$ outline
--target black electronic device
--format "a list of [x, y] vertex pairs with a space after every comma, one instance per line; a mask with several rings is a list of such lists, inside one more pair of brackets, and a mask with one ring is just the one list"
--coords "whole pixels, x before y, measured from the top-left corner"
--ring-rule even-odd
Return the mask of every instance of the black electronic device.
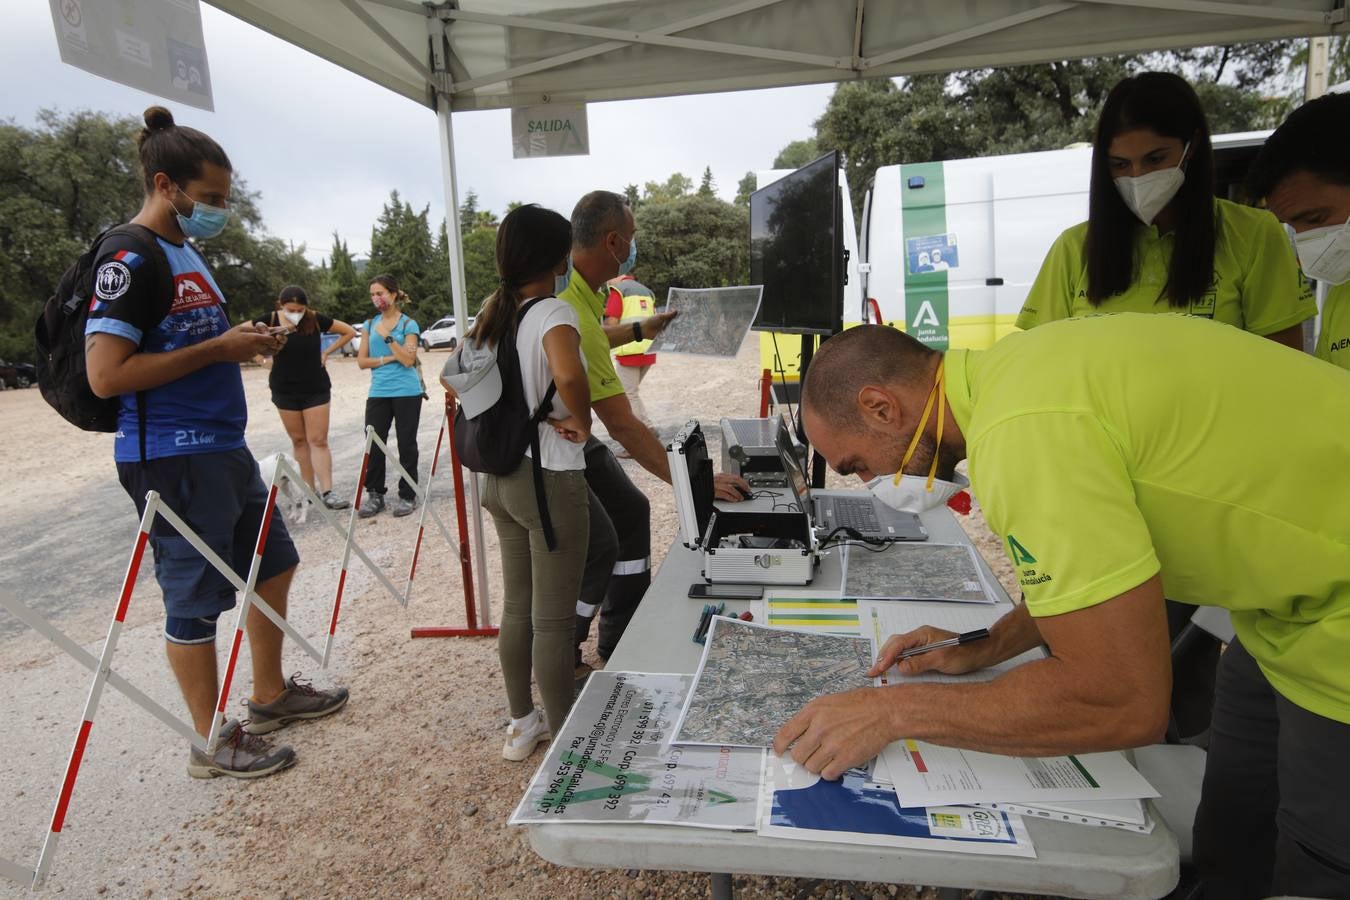
[[742, 476], [753, 488], [786, 486], [786, 479], [776, 445], [777, 418], [734, 419], [722, 418], [720, 422], [722, 454], [721, 471]]
[[739, 600], [760, 599], [764, 593], [762, 585], [740, 584], [713, 584], [695, 583], [690, 586], [688, 596], [693, 599], [724, 599]]
[[753, 193], [750, 199], [750, 283], [763, 285], [763, 297], [751, 330], [827, 336], [842, 330], [843, 290], [847, 279], [843, 229], [842, 194], [839, 184], [840, 154], [835, 150]]

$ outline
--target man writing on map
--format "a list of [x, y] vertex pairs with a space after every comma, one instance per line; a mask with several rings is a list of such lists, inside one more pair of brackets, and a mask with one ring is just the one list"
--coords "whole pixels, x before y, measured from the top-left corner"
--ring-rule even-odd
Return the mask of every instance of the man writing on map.
[[[1238, 637], [1222, 657], [1207, 769], [1195, 831], [1195, 856], [1209, 897], [1350, 896], [1350, 689], [1350, 430], [1330, 424], [1350, 421], [1350, 374], [1241, 331], [1182, 316], [1124, 315], [1067, 320], [1005, 338], [988, 351], [935, 351], [891, 327], [860, 326], [828, 339], [811, 364], [802, 396], [802, 421], [813, 445], [838, 472], [866, 478], [896, 472], [944, 478], [966, 457], [974, 493], [1017, 570], [1025, 602], [994, 625], [990, 639], [905, 660], [902, 676], [933, 669], [956, 675], [992, 665], [1044, 644], [1049, 654], [986, 682], [865, 688], [814, 699], [781, 728], [773, 747], [830, 779], [902, 738], [1011, 755], [1033, 756], [1126, 748], [1160, 741], [1166, 726], [1171, 672], [1163, 596], [1229, 608]], [[903, 650], [948, 635], [927, 627], [887, 640], [870, 674], [884, 672]]]

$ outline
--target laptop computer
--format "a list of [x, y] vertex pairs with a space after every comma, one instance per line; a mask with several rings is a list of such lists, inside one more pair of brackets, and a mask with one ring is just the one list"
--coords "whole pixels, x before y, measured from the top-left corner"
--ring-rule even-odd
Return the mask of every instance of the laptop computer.
[[784, 419], [780, 416], [776, 438], [776, 442], [787, 477], [788, 486], [800, 508], [807, 513], [815, 527], [830, 531], [841, 526], [852, 528], [864, 537], [898, 541], [926, 541], [929, 535], [916, 514], [896, 510], [879, 502], [869, 493], [861, 491], [833, 492], [813, 492], [797, 452], [797, 446]]

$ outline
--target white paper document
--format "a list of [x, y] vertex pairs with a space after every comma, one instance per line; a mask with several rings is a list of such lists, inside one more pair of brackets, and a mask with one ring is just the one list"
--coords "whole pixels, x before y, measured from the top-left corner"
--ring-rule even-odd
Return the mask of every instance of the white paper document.
[[[863, 600], [858, 602], [862, 631], [874, 641], [874, 657], [889, 637], [911, 631], [923, 625], [930, 625], [959, 633], [990, 627], [1004, 614], [1011, 610], [1011, 605], [982, 606]], [[1017, 666], [1043, 657], [1042, 650], [1034, 649], [995, 666], [963, 675], [949, 675], [933, 672], [915, 676], [902, 676], [894, 666], [878, 679], [878, 684], [915, 683], [958, 683], [964, 681], [989, 681]]]
[[755, 829], [763, 750], [671, 746], [667, 739], [693, 679], [690, 675], [595, 671], [591, 676], [511, 818], [509, 824], [580, 823], [660, 824], [735, 830]]
[[901, 802], [906, 806], [992, 802], [1013, 802], [1030, 806], [1045, 803], [1135, 799], [1160, 796], [1156, 790], [1132, 767], [1121, 752], [1111, 752], [1035, 758], [1022, 758], [950, 748], [908, 739], [889, 744], [882, 753]]
[[1145, 810], [1143, 802], [1139, 800], [1118, 800], [1114, 801], [1087, 801], [1076, 803], [1046, 803], [1034, 805], [1019, 803], [979, 803], [973, 805], [992, 810], [1000, 810], [1029, 817], [1096, 827], [1111, 827], [1148, 834], [1153, 831], [1155, 823]]
[[893, 790], [869, 782], [863, 770], [849, 770], [837, 781], [824, 781], [790, 760], [766, 754], [758, 827], [761, 836], [916, 849], [935, 849], [949, 852], [1028, 857], [1036, 854], [1020, 817], [1006, 811], [953, 806], [902, 808]]

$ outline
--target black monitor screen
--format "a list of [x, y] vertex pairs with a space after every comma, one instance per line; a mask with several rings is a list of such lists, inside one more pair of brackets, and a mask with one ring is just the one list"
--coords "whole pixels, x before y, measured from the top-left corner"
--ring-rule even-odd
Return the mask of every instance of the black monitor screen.
[[809, 334], [833, 334], [841, 329], [844, 276], [841, 199], [838, 183], [839, 156], [836, 150], [752, 194], [750, 201], [750, 261], [751, 283], [763, 285], [763, 297], [753, 326], [754, 330]]

